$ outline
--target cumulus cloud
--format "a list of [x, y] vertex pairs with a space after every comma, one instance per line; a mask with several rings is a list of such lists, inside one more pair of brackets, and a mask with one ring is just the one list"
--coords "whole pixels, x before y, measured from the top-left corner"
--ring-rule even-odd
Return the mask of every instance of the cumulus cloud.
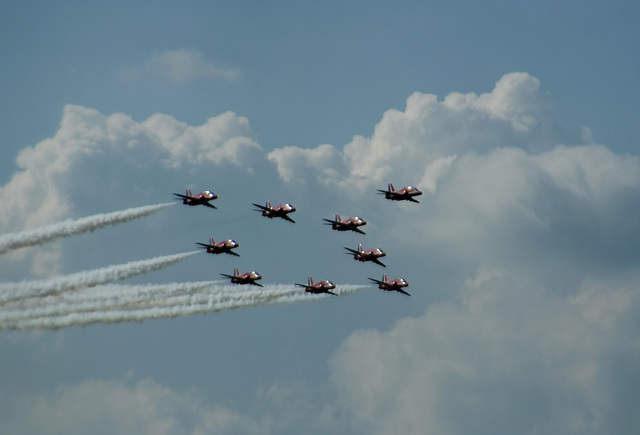
[[[0, 216], [0, 234], [31, 229], [71, 217], [75, 218], [98, 212], [105, 212], [171, 199], [170, 192], [186, 188], [185, 184], [202, 179], [211, 182], [212, 171], [227, 170], [234, 174], [250, 175], [266, 165], [271, 167], [262, 148], [256, 141], [247, 119], [232, 112], [227, 112], [208, 119], [203, 125], [191, 126], [168, 115], [156, 114], [141, 123], [122, 113], [105, 115], [94, 109], [69, 104], [64, 110], [59, 129], [53, 136], [21, 151], [17, 158], [18, 170], [4, 186], [0, 186], [0, 202], [4, 211]], [[50, 262], [56, 259], [54, 246], [45, 248], [49, 254], [41, 252], [37, 254], [41, 259], [34, 263], [34, 272], [57, 271], [58, 267]], [[4, 257], [10, 259], [22, 259], [27, 253], [18, 253]], [[40, 266], [45, 258], [48, 262], [47, 269]], [[207, 184], [201, 188], [213, 188]]]
[[[372, 226], [366, 237], [389, 238], [397, 249], [388, 256], [423, 280], [414, 285], [412, 300], [429, 304], [420, 316], [400, 320], [389, 330], [370, 329], [353, 332], [331, 359], [332, 381], [341, 408], [353, 424], [340, 426], [334, 409], [303, 387], [286, 385], [262, 390], [259, 396], [273, 403], [295, 403], [302, 417], [320, 408], [323, 418], [315, 422], [318, 433], [348, 427], [364, 433], [636, 433], [640, 427], [637, 416], [640, 354], [640, 325], [635, 314], [640, 306], [640, 246], [636, 240], [640, 230], [640, 164], [638, 156], [618, 154], [595, 142], [587, 128], [578, 135], [556, 127], [550, 97], [541, 91], [538, 80], [523, 72], [504, 75], [489, 93], [450, 94], [442, 98], [417, 92], [408, 97], [405, 110], [391, 109], [385, 112], [370, 137], [358, 136], [341, 148], [326, 144], [314, 148], [284, 147], [266, 153], [255, 141], [247, 120], [233, 113], [223, 114], [193, 127], [161, 113], [139, 123], [122, 114], [106, 116], [90, 109], [69, 105], [57, 135], [19, 154], [20, 171], [0, 191], [0, 198], [8, 211], [0, 217], [3, 228], [22, 229], [69, 213], [92, 197], [74, 184], [86, 178], [89, 190], [104, 188], [122, 192], [134, 185], [136, 194], [146, 193], [144, 176], [157, 182], [159, 172], [170, 178], [177, 172], [229, 168], [248, 176], [260, 168], [276, 173], [286, 185], [305, 186], [312, 197], [329, 190], [333, 207], [344, 203], [344, 191], [375, 192], [375, 186], [414, 184], [426, 191], [419, 204], [399, 205], [372, 195], [352, 199], [349, 204], [385, 223], [384, 232]], [[252, 433], [258, 427], [285, 428], [195, 399], [167, 391], [157, 395], [191, 405], [193, 422], [205, 428], [204, 409], [233, 421], [240, 432]], [[102, 389], [108, 397], [111, 388], [133, 398], [142, 387], [116, 384]], [[275, 405], [271, 410], [294, 424], [301, 422]], [[65, 395], [46, 395], [49, 408]], [[113, 179], [113, 186], [102, 186], [98, 180]], [[167, 427], [173, 428], [176, 420], [169, 413]]]
[[301, 426], [310, 433], [328, 433], [342, 427], [336, 414], [337, 409], [333, 404], [319, 402], [320, 394], [301, 383], [269, 383], [260, 388], [250, 400], [246, 400], [247, 410], [238, 411], [210, 400], [197, 386], [179, 392], [150, 378], [134, 381], [130, 374], [121, 379], [86, 379], [78, 383], [60, 385], [51, 391], [28, 392], [11, 398], [5, 402], [3, 429], [9, 433], [32, 434], [48, 433], [65, 435], [91, 433], [100, 434], [160, 434], [173, 435], [194, 434], [299, 434]]
[[631, 397], [628, 385], [638, 385], [640, 377], [630, 369], [640, 362], [637, 321], [632, 318], [640, 303], [637, 273], [616, 284], [586, 278], [571, 298], [557, 297], [505, 273], [489, 274], [484, 269], [472, 282], [460, 303], [433, 304], [422, 317], [403, 319], [390, 331], [366, 330], [355, 332], [346, 340], [333, 359], [333, 382], [340, 395], [342, 403], [374, 428], [373, 433], [441, 433], [452, 434], [475, 433], [570, 433], [579, 434], [634, 433], [640, 426], [640, 422], [634, 410], [638, 403], [637, 397]]
[[144, 379], [134, 383], [126, 380], [110, 380], [88, 379], [77, 384], [59, 386], [53, 392], [28, 394], [13, 402], [14, 408], [8, 419], [3, 422], [4, 430], [10, 433], [35, 434], [43, 433], [66, 434], [92, 433], [99, 434], [201, 434], [210, 433], [231, 434], [235, 433], [252, 434], [264, 433], [254, 421], [227, 408], [210, 403], [196, 390], [177, 392], [151, 379]]
[[[498, 146], [510, 146], [531, 150], [547, 149], [558, 139], [552, 119], [553, 109], [549, 96], [539, 90], [539, 80], [525, 73], [510, 73], [501, 78], [491, 92], [479, 95], [472, 93], [467, 94], [451, 93], [440, 102], [436, 95], [417, 92], [408, 97], [404, 111], [393, 109], [386, 111], [370, 137], [357, 136], [340, 150], [323, 145], [315, 149], [285, 148], [270, 153], [269, 158], [277, 162], [279, 173], [282, 178], [289, 181], [294, 173], [304, 173], [306, 167], [318, 182], [333, 182], [343, 186], [348, 185], [363, 190], [375, 184], [383, 184], [390, 179], [402, 180], [406, 184], [425, 183], [422, 187], [428, 190], [434, 189], [433, 177], [437, 172], [431, 172], [422, 180], [426, 167], [434, 162], [433, 170], [451, 159], [453, 155], [471, 151], [483, 152]], [[327, 158], [315, 159], [318, 154], [329, 156], [338, 174], [334, 174], [331, 180], [326, 177]], [[410, 175], [416, 180], [407, 180]]]
[[256, 164], [261, 164], [262, 148], [255, 140], [247, 119], [230, 112], [210, 118], [202, 126], [190, 126], [169, 115], [157, 114], [142, 122], [135, 121], [127, 115], [120, 113], [107, 116], [93, 109], [72, 105], [65, 107], [59, 130], [54, 136], [21, 151], [16, 159], [19, 169], [7, 184], [0, 188], [0, 201], [6, 211], [0, 218], [0, 226], [3, 232], [27, 229], [53, 222], [71, 213], [74, 206], [96, 195], [102, 196], [109, 191], [126, 191], [128, 186], [135, 188], [132, 177], [139, 179], [156, 171], [172, 172], [177, 170], [191, 172], [209, 166], [214, 167], [227, 164], [251, 172]]
[[268, 154], [268, 159], [276, 164], [279, 174], [287, 183], [306, 183], [311, 171], [312, 178], [319, 180], [321, 184], [328, 185], [333, 181], [343, 179], [347, 170], [347, 163], [344, 155], [330, 145], [324, 144], [312, 149], [304, 149], [296, 147], [286, 147], [275, 149]]
[[[540, 147], [541, 132], [549, 132], [546, 96], [538, 94], [538, 80], [519, 74], [505, 76], [490, 94], [449, 95], [441, 104], [433, 97], [415, 94], [408, 100], [406, 112], [387, 111], [371, 139], [357, 138], [343, 149], [345, 157], [356, 148], [365, 159], [350, 164], [344, 180], [364, 179], [356, 165], [417, 179], [429, 194], [420, 207], [407, 210], [386, 229], [398, 240], [405, 240], [417, 266], [437, 261], [440, 269], [425, 277], [420, 290], [438, 295], [420, 317], [402, 319], [388, 331], [372, 329], [353, 332], [332, 358], [332, 380], [342, 404], [377, 434], [398, 433], [635, 433], [640, 425], [634, 410], [640, 403], [630, 391], [640, 383], [640, 376], [632, 368], [640, 363], [640, 325], [635, 315], [640, 304], [640, 246], [637, 242], [640, 221], [640, 158], [632, 155], [621, 155], [595, 143], [587, 131], [583, 138], [587, 143], [566, 145], [567, 137], [548, 136]], [[444, 132], [448, 124], [456, 126], [449, 141], [424, 141]], [[397, 143], [412, 158], [404, 160], [394, 148]]]
[[121, 72], [121, 78], [127, 81], [137, 80], [142, 77], [158, 76], [166, 80], [180, 84], [202, 79], [209, 80], [235, 80], [239, 75], [238, 70], [230, 68], [221, 67], [212, 61], [205, 58], [201, 52], [197, 50], [183, 50], [172, 50], [159, 53], [153, 55], [149, 59], [137, 66], [124, 69]]

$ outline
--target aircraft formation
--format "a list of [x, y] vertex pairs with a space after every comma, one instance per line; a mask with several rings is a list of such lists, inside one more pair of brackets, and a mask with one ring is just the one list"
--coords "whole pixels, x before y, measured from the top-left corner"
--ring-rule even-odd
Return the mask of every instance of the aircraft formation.
[[[270, 219], [280, 218], [292, 223], [296, 223], [288, 214], [295, 212], [296, 208], [288, 203], [272, 206], [269, 200], [264, 206], [256, 203], [252, 204], [261, 215]], [[325, 225], [330, 225], [334, 231], [351, 231], [361, 234], [367, 234], [359, 228], [365, 226], [367, 221], [357, 216], [343, 219], [337, 213], [334, 219], [323, 219]], [[378, 189], [378, 193], [384, 195], [386, 199], [394, 201], [407, 201], [419, 203], [414, 197], [419, 196], [423, 193], [415, 187], [409, 186], [396, 190], [392, 183], [388, 183], [387, 190]], [[191, 206], [202, 205], [216, 210], [218, 208], [209, 202], [219, 197], [209, 190], [194, 194], [188, 188], [185, 195], [174, 193], [177, 199], [181, 200], [183, 204]], [[379, 258], [387, 256], [385, 252], [378, 248], [364, 249], [360, 243], [357, 249], [344, 247], [348, 255], [352, 255], [355, 260], [362, 262], [371, 262], [386, 268]], [[209, 243], [195, 242], [207, 252], [215, 255], [224, 253], [235, 256], [241, 256], [232, 250], [240, 245], [232, 239], [228, 239], [217, 242], [211, 237]], [[409, 296], [411, 295], [402, 288], [408, 287], [409, 283], [403, 278], [388, 279], [386, 272], [381, 279], [367, 278], [373, 283], [377, 284], [379, 289], [386, 291], [394, 291]], [[262, 286], [258, 281], [264, 278], [254, 270], [240, 273], [236, 266], [233, 275], [220, 273], [234, 284]], [[304, 288], [306, 292], [316, 294], [324, 293], [337, 296], [337, 293], [330, 291], [337, 287], [330, 280], [315, 281], [309, 275], [307, 284], [294, 283], [296, 285]]]

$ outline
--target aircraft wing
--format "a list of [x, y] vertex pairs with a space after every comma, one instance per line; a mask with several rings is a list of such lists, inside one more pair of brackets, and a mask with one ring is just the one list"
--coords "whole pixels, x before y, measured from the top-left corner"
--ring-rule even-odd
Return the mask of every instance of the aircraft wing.
[[214, 205], [207, 202], [203, 203], [203, 205], [210, 208], [216, 209], [218, 208]]
[[325, 290], [327, 291], [323, 292], [331, 295], [337, 296], [339, 295], [329, 290]]
[[379, 194], [384, 194], [391, 193], [390, 191], [378, 189], [377, 190]]
[[189, 196], [177, 193], [172, 193], [176, 196], [182, 199], [187, 199], [191, 198]]
[[258, 211], [267, 211], [270, 209], [266, 207], [265, 206], [254, 203], [252, 203], [252, 205], [259, 208], [260, 210]]
[[236, 276], [227, 274], [221, 273], [219, 274], [221, 275], [228, 278], [236, 278], [234, 277]]
[[412, 296], [409, 293], [401, 289], [397, 289], [396, 291], [405, 295], [410, 296]]
[[360, 228], [354, 227], [353, 226], [353, 231], [354, 231], [361, 234], [366, 234], [366, 233], [359, 229]]
[[230, 250], [229, 250], [227, 251], [226, 252], [226, 253], [231, 255], [233, 256], [237, 256], [239, 257], [240, 255]]
[[386, 265], [381, 262], [378, 258], [374, 258], [370, 261], [372, 261], [377, 264], [383, 267], [386, 267]]
[[295, 283], [294, 283], [295, 285], [305, 288], [305, 289], [309, 287], [309, 286], [305, 284]]
[[211, 245], [199, 242], [196, 242], [196, 244], [206, 249], [212, 247], [210, 248], [214, 247]]
[[359, 251], [346, 247], [343, 248], [350, 252], [346, 253], [348, 254], [359, 255], [360, 253]]
[[282, 218], [290, 222], [295, 223], [295, 221], [287, 215], [285, 214], [286, 215], [282, 215]]
[[379, 285], [383, 285], [386, 284], [382, 281], [375, 279], [371, 278], [367, 278], [371, 281]]
[[339, 222], [334, 220], [323, 218], [323, 221], [324, 219], [326, 225], [340, 224]]
[[250, 281], [250, 284], [253, 285], [261, 287], [265, 287], [263, 285], [254, 281]]
[[420, 202], [412, 197], [409, 197], [408, 200], [412, 202], [418, 203]]

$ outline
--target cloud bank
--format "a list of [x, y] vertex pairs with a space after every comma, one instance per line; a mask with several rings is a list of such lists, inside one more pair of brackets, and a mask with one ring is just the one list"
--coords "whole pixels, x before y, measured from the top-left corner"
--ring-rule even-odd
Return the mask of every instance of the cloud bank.
[[[351, 433], [567, 433], [580, 434], [637, 433], [640, 427], [636, 412], [639, 401], [640, 327], [636, 314], [640, 300], [640, 245], [640, 159], [634, 155], [621, 155], [594, 141], [588, 130], [568, 132], [556, 124], [551, 97], [540, 90], [540, 81], [526, 73], [510, 73], [501, 78], [490, 92], [438, 96], [416, 92], [407, 99], [406, 108], [385, 111], [370, 137], [356, 136], [341, 148], [327, 143], [314, 148], [286, 147], [266, 151], [256, 142], [246, 119], [230, 112], [191, 127], [167, 115], [155, 115], [140, 123], [123, 114], [105, 116], [91, 109], [68, 105], [57, 135], [19, 154], [20, 171], [0, 191], [0, 201], [9, 205], [0, 219], [2, 227], [14, 231], [50, 222], [51, 216], [66, 217], [83, 201], [92, 202], [72, 181], [87, 168], [129, 169], [109, 188], [121, 193], [137, 185], [135, 194], [150, 194], [135, 178], [162, 171], [170, 178], [178, 170], [202, 170], [209, 165], [224, 172], [276, 174], [285, 186], [305, 189], [313, 197], [327, 192], [336, 209], [347, 200], [365, 216], [374, 214], [385, 228], [376, 235], [394, 245], [401, 263], [420, 278], [420, 284], [412, 283], [412, 300], [427, 306], [422, 314], [400, 320], [388, 330], [370, 329], [353, 332], [330, 359], [332, 389], [348, 424], [330, 411], [317, 433], [348, 428]], [[426, 192], [418, 206], [386, 202], [372, 193], [392, 181], [396, 186], [414, 184]], [[243, 422], [240, 431], [252, 434], [259, 420], [234, 411], [229, 421]], [[295, 388], [288, 399], [291, 404], [308, 397]], [[296, 433], [296, 419], [277, 433]], [[285, 407], [273, 405], [271, 411], [283, 415]], [[101, 188], [90, 178], [88, 188]]]
[[[354, 332], [331, 359], [332, 380], [341, 402], [372, 433], [582, 433], [635, 432], [640, 423], [633, 410], [640, 402], [628, 386], [640, 384], [640, 376], [632, 369], [640, 363], [640, 324], [633, 318], [640, 302], [639, 270], [640, 250], [636, 236], [640, 231], [640, 159], [635, 155], [620, 155], [594, 142], [586, 128], [581, 135], [565, 133], [554, 124], [550, 97], [539, 90], [539, 81], [525, 73], [506, 74], [489, 94], [450, 94], [440, 101], [434, 95], [415, 93], [408, 98], [405, 111], [387, 110], [370, 138], [357, 136], [341, 149], [323, 145], [315, 149], [283, 148], [268, 153], [285, 181], [314, 177], [317, 185], [356, 189], [358, 196], [389, 181], [416, 185], [428, 192], [420, 208], [398, 207], [411, 218], [394, 218], [387, 230], [395, 241], [405, 240], [417, 266], [435, 273], [426, 277], [423, 290], [445, 300], [429, 304], [423, 316], [404, 319], [388, 331], [366, 330]], [[328, 177], [327, 167], [341, 169]], [[435, 260], [444, 271], [429, 266]]]

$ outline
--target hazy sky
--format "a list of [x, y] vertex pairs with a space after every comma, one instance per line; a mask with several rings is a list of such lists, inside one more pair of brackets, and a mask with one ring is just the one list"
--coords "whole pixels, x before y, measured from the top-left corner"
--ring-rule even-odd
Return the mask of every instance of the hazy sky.
[[[198, 254], [173, 265], [119, 282], [128, 285], [214, 281], [235, 268], [257, 270], [269, 286], [305, 282], [308, 276], [361, 286], [384, 273], [409, 280], [411, 297], [370, 288], [338, 297], [131, 323], [100, 324], [39, 331], [0, 330], [0, 417], [6, 433], [238, 434], [327, 433], [381, 434], [558, 433], [589, 434], [636, 433], [640, 430], [640, 325], [637, 314], [640, 304], [640, 161], [636, 146], [639, 135], [640, 7], [634, 2], [493, 2], [491, 6], [468, 1], [336, 2], [82, 2], [10, 2], [0, 6], [0, 234], [13, 234], [61, 221], [173, 201], [172, 192], [210, 189], [219, 195], [218, 210], [174, 204], [149, 216], [0, 255], [0, 289], [22, 281], [57, 282], [80, 272], [194, 251], [196, 242], [232, 238], [239, 242], [238, 257]], [[394, 203], [374, 193], [388, 184], [415, 185], [424, 191], [420, 204]], [[338, 214], [368, 219], [364, 235], [331, 231], [321, 220]], [[360, 244], [385, 250], [387, 268], [354, 261], [343, 252]], [[294, 223], [262, 218], [251, 203], [295, 204]], [[0, 321], [10, 315], [11, 303], [0, 307]], [[89, 291], [105, 295], [111, 287], [95, 287]]]

